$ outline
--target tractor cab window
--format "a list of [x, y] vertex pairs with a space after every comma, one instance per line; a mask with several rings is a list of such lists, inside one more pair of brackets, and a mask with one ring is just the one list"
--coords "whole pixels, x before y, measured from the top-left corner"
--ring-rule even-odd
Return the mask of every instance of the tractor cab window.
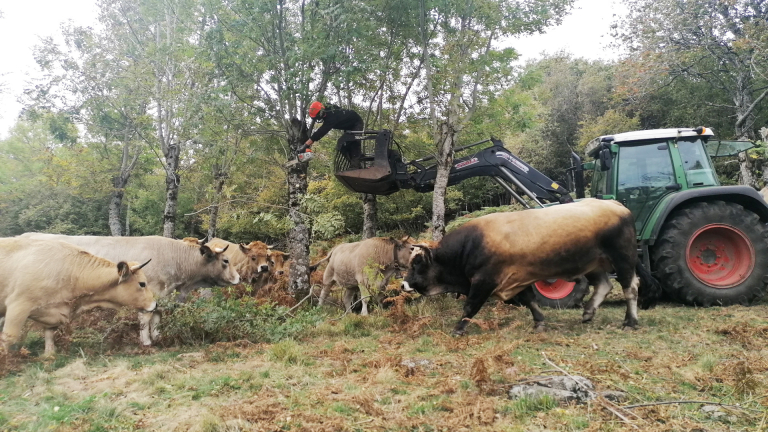
[[678, 141], [678, 147], [684, 169], [687, 183], [689, 188], [704, 186], [713, 186], [718, 185], [715, 173], [711, 166], [707, 152], [701, 140], [697, 139], [694, 141]]
[[661, 197], [675, 190], [667, 187], [676, 185], [676, 181], [668, 143], [664, 140], [641, 145], [621, 147], [618, 160], [618, 175], [617, 200], [625, 204], [632, 212], [635, 218], [636, 230], [640, 231]]
[[592, 178], [591, 187], [591, 196], [595, 197], [612, 193], [611, 176], [612, 170], [604, 171], [601, 168], [599, 159], [595, 161], [595, 167]]

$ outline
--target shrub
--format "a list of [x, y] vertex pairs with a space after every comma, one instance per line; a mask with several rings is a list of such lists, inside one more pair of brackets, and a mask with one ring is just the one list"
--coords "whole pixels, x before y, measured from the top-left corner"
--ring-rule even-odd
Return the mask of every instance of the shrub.
[[165, 309], [161, 323], [161, 332], [165, 344], [185, 345], [190, 344], [202, 344], [243, 340], [272, 343], [301, 334], [305, 329], [314, 327], [324, 318], [317, 308], [300, 309], [287, 314], [288, 308], [271, 303], [263, 304], [251, 297], [235, 298], [226, 298], [217, 290], [211, 299], [199, 298], [184, 304], [178, 304], [167, 301], [162, 305]]

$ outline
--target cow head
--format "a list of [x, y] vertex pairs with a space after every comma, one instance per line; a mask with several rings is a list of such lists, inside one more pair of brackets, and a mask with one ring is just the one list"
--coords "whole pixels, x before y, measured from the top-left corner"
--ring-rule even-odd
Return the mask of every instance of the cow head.
[[134, 262], [118, 262], [117, 267], [118, 279], [116, 285], [111, 289], [101, 294], [96, 296], [98, 300], [102, 300], [117, 304], [121, 306], [128, 306], [148, 312], [154, 311], [157, 305], [152, 292], [147, 286], [147, 278], [141, 269], [148, 264], [151, 260], [141, 264]]
[[211, 283], [217, 286], [224, 286], [236, 284], [240, 282], [240, 276], [231, 264], [229, 258], [223, 253], [230, 247], [218, 248], [212, 248], [203, 244], [200, 248], [200, 252], [204, 260], [204, 270], [207, 275], [207, 280]]
[[285, 253], [280, 251], [268, 250], [268, 254], [269, 270], [273, 275], [281, 276], [287, 273], [289, 267], [289, 263], [290, 253]]
[[431, 249], [425, 245], [421, 244], [413, 244], [409, 250], [409, 254], [410, 262], [407, 275], [401, 284], [402, 290], [406, 292], [417, 292], [423, 295], [430, 295], [437, 294], [437, 292], [430, 292], [430, 286], [435, 285], [434, 274], [432, 271], [433, 263], [433, 257]]
[[414, 246], [414, 240], [410, 236], [406, 236], [398, 240], [390, 237], [390, 239], [393, 243], [395, 248], [394, 253], [395, 265], [400, 268], [406, 268], [411, 260], [412, 250]]
[[238, 270], [243, 280], [249, 283], [254, 283], [260, 276], [269, 272], [270, 268], [268, 258], [269, 246], [260, 241], [254, 241], [248, 244], [241, 243], [238, 245], [239, 249], [246, 257], [245, 261]]

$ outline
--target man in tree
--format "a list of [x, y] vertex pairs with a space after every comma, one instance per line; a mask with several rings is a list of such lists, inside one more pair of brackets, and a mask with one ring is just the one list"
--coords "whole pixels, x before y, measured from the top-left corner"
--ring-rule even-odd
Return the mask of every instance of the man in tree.
[[[327, 107], [318, 101], [313, 101], [309, 108], [309, 116], [317, 122], [323, 125], [313, 133], [303, 146], [298, 149], [299, 154], [311, 151], [311, 145], [321, 139], [332, 129], [336, 129], [346, 131], [360, 131], [364, 130], [364, 124], [363, 120], [359, 114], [353, 110], [343, 109], [335, 105], [329, 104]], [[360, 157], [362, 156], [361, 141], [360, 140], [350, 141], [342, 148], [337, 148], [350, 162], [352, 168], [360, 168]]]

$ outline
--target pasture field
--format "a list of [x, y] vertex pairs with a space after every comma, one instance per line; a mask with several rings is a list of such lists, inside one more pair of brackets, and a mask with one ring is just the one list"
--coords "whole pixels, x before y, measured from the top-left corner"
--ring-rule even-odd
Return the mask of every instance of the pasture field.
[[[442, 296], [374, 312], [371, 317], [343, 316], [335, 309], [302, 308], [287, 315], [287, 308], [276, 308], [288, 327], [265, 327], [265, 338], [208, 344], [176, 342], [144, 351], [131, 342], [124, 348], [99, 348], [77, 332], [95, 331], [75, 329], [64, 352], [51, 359], [38, 359], [43, 348], [40, 334], [30, 333], [25, 350], [6, 360], [5, 376], [0, 379], [0, 430], [40, 431], [45, 430], [80, 431], [140, 430], [175, 431], [523, 431], [745, 431], [768, 430], [768, 304], [701, 309], [663, 303], [653, 310], [640, 312], [640, 328], [635, 331], [621, 331], [624, 307], [615, 290], [592, 324], [582, 325], [580, 310], [546, 310], [547, 332], [532, 333], [532, 320], [527, 309], [496, 303], [486, 304], [465, 337], [451, 338], [450, 331], [460, 315], [461, 301]], [[718, 415], [701, 411], [702, 403], [657, 405], [621, 410], [624, 420], [597, 402], [581, 405], [559, 405], [550, 399], [510, 400], [506, 395], [510, 387], [535, 375], [560, 375], [559, 369], [591, 379], [599, 390], [619, 390], [629, 395], [619, 406], [670, 401], [710, 401], [726, 404]]]

